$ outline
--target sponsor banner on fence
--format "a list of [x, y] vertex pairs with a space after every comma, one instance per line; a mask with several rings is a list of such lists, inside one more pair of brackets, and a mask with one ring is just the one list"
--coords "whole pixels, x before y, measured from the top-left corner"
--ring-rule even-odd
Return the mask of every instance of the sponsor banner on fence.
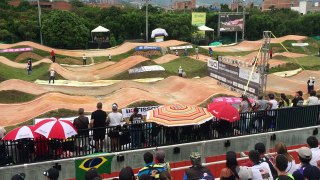
[[4, 49], [0, 50], [0, 53], [15, 52], [26, 52], [33, 51], [33, 48], [13, 48], [9, 49]]
[[184, 45], [186, 46], [181, 46], [169, 47], [170, 50], [180, 50], [191, 49], [194, 47], [191, 45]]
[[[209, 75], [210, 76], [214, 78], [227, 85], [240, 90], [245, 90], [251, 71], [249, 70], [240, 68], [236, 66], [234, 66], [220, 62], [216, 60], [209, 59], [208, 63], [208, 67]], [[248, 92], [252, 94], [258, 94], [260, 85], [256, 79], [255, 81], [250, 81], [248, 88]], [[255, 73], [255, 78], [259, 78], [259, 74]]]
[[[239, 68], [239, 77], [244, 79], [248, 81], [250, 77], [251, 71], [252, 71], [251, 69]], [[260, 74], [255, 72], [253, 72], [250, 80], [251, 81], [259, 84], [260, 82]]]
[[140, 51], [155, 50], [159, 51], [162, 49], [160, 47], [156, 46], [137, 46], [136, 48], [135, 46], [135, 51]]
[[[147, 115], [147, 111], [155, 109], [161, 107], [159, 106], [149, 106], [145, 107], [138, 107], [139, 111], [139, 114], [143, 114], [141, 115], [145, 116]], [[129, 118], [133, 113], [133, 109], [135, 108], [126, 108], [122, 109], [122, 112], [123, 118]]]
[[161, 66], [157, 65], [154, 65], [150, 66], [143, 66], [131, 69], [128, 70], [129, 74], [141, 73], [145, 72], [158, 71], [165, 71], [165, 69]]

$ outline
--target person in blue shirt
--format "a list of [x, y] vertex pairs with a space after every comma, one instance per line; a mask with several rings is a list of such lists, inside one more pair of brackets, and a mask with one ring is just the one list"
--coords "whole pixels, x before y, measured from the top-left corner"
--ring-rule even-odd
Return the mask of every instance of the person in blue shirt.
[[146, 152], [143, 156], [145, 164], [145, 166], [139, 170], [138, 174], [138, 178], [142, 176], [143, 175], [150, 175], [154, 176], [154, 179], [159, 179], [160, 173], [166, 170], [164, 168], [163, 166], [159, 164], [155, 164], [153, 161], [153, 154], [149, 152]]
[[297, 169], [293, 174], [294, 179], [297, 180], [307, 180], [305, 179], [312, 180], [319, 180], [320, 178], [320, 170], [316, 167], [311, 165], [310, 162], [312, 158], [312, 153], [310, 149], [306, 147], [302, 147], [298, 149], [298, 156], [301, 163], [301, 165], [300, 169]]
[[198, 180], [203, 179], [210, 180], [214, 180], [214, 177], [210, 171], [210, 170], [203, 166], [202, 167], [201, 160], [201, 155], [197, 152], [192, 152], [190, 156], [190, 158], [192, 166], [184, 172], [183, 180]]

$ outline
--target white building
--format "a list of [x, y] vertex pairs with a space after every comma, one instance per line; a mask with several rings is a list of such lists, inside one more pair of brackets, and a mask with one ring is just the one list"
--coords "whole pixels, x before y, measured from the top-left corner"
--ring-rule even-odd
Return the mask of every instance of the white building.
[[298, 11], [299, 13], [304, 15], [305, 14], [310, 13], [308, 12], [313, 12], [320, 11], [320, 2], [306, 1], [300, 1], [298, 7], [291, 7], [291, 10]]

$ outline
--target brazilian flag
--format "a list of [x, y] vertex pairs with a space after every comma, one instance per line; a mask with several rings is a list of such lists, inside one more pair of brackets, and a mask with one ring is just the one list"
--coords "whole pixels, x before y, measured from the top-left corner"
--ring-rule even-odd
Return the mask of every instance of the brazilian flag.
[[75, 160], [76, 180], [84, 180], [86, 172], [91, 168], [95, 168], [98, 170], [99, 174], [103, 174], [107, 173], [110, 174], [111, 172], [111, 167], [113, 156], [103, 156], [99, 157], [95, 157], [89, 158], [82, 160]]

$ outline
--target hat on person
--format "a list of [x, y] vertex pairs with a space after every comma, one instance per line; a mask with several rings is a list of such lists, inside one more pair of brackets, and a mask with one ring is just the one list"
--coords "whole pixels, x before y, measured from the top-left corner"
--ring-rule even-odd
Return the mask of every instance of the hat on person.
[[157, 151], [156, 152], [156, 156], [155, 154], [156, 158], [156, 159], [161, 160], [163, 160], [165, 157], [165, 152], [163, 150], [159, 150]]
[[59, 176], [59, 171], [55, 168], [51, 168], [49, 169], [43, 173], [43, 175], [51, 179], [57, 179]]
[[25, 178], [25, 173], [19, 173], [17, 174], [13, 176], [12, 176], [11, 180], [24, 180]]
[[311, 159], [312, 157], [312, 153], [310, 149], [306, 147], [302, 147], [298, 149], [298, 156], [304, 159]]
[[95, 178], [96, 177], [100, 177], [100, 176], [97, 169], [95, 168], [90, 168], [87, 172], [86, 171], [85, 180], [91, 180]]
[[118, 105], [115, 103], [112, 104], [112, 109], [114, 110], [118, 109]]
[[312, 77], [313, 81], [315, 78], [316, 77]]
[[200, 153], [196, 152], [192, 152], [190, 155], [190, 159], [192, 163], [192, 164], [196, 165], [200, 165], [201, 161], [201, 157]]

